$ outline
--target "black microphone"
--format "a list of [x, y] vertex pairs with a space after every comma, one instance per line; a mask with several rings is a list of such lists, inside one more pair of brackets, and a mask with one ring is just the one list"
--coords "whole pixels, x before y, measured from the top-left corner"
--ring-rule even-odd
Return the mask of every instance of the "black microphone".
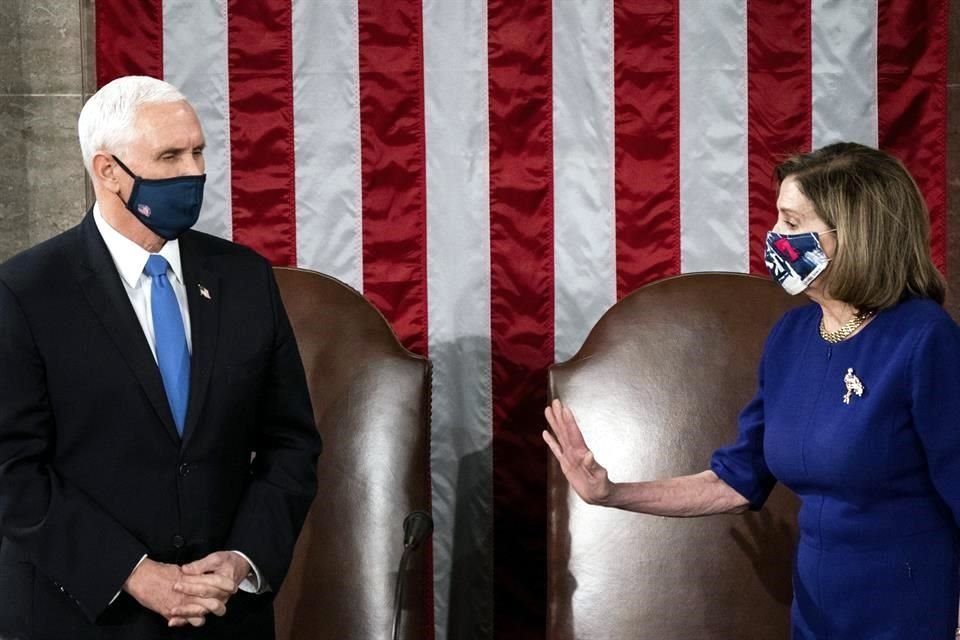
[[425, 539], [431, 534], [434, 526], [431, 516], [425, 512], [417, 510], [410, 513], [406, 516], [403, 523], [404, 537], [404, 549], [416, 550]]
[[394, 597], [394, 616], [391, 636], [393, 640], [398, 639], [402, 611], [403, 589], [405, 582], [404, 578], [410, 553], [418, 548], [433, 531], [433, 522], [431, 516], [426, 512], [418, 510], [409, 513], [404, 519], [403, 524], [404, 539], [403, 543], [404, 547], [399, 564], [395, 586]]

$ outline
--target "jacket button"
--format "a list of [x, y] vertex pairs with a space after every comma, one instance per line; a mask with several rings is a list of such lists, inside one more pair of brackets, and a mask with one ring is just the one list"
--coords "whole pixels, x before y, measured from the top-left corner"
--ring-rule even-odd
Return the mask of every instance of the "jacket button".
[[178, 534], [179, 535], [174, 535], [172, 539], [172, 543], [175, 549], [180, 549], [184, 547], [185, 541], [182, 536]]
[[187, 463], [181, 463], [178, 468], [179, 475], [182, 477], [186, 477], [190, 471], [190, 465]]

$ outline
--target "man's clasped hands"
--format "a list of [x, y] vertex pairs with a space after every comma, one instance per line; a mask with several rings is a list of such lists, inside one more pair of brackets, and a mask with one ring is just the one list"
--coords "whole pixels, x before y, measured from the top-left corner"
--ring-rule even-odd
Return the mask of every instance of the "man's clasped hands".
[[181, 566], [144, 559], [124, 583], [123, 589], [145, 607], [165, 617], [169, 626], [203, 626], [208, 614], [223, 616], [226, 612], [227, 602], [237, 591], [241, 582], [248, 576], [250, 569], [248, 562], [239, 554], [229, 551], [218, 551], [194, 562]]

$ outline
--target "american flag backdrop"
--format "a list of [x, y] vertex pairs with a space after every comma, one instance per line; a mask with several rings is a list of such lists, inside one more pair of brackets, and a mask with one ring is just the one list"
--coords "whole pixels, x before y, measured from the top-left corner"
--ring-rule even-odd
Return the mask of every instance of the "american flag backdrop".
[[713, 270], [763, 273], [762, 240], [776, 217], [772, 167], [779, 158], [838, 140], [854, 140], [881, 147], [904, 159], [928, 200], [935, 259], [945, 266], [947, 0], [96, 0], [96, 59], [98, 84], [133, 72], [166, 78], [192, 99], [206, 131], [208, 179], [200, 229], [255, 247], [277, 264], [302, 266], [332, 275], [363, 292], [385, 315], [406, 347], [434, 361], [432, 448], [434, 601], [437, 638], [543, 638], [545, 616], [545, 449], [540, 438], [548, 366], [575, 353], [591, 326], [614, 301], [647, 282], [678, 273]]

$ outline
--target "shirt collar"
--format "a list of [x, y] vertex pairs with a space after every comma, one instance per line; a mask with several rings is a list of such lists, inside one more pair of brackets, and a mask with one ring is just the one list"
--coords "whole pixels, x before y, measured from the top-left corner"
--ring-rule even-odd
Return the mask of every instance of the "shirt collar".
[[[151, 254], [134, 242], [124, 236], [111, 226], [103, 217], [97, 202], [93, 208], [94, 221], [110, 253], [114, 263], [121, 277], [129, 287], [136, 288], [139, 284], [141, 275], [148, 259]], [[184, 284], [178, 239], [166, 242], [158, 253], [166, 259], [175, 277], [182, 284]]]

